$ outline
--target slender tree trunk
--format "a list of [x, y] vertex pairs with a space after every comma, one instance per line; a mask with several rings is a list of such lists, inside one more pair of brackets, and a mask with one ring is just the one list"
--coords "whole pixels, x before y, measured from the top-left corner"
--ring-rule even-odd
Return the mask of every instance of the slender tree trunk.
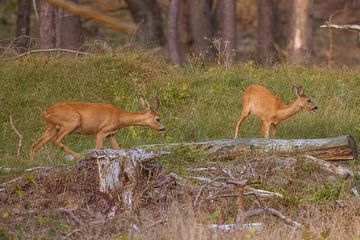
[[190, 12], [190, 8], [188, 2], [188, 0], [181, 0], [180, 6], [180, 10], [178, 24], [179, 37], [180, 51], [181, 54], [188, 52], [193, 45], [194, 41], [191, 31], [191, 25], [190, 21], [191, 17]]
[[30, 25], [31, 5], [31, 1], [29, 0], [18, 0], [18, 7], [17, 20], [16, 39], [17, 37], [16, 44], [16, 48], [20, 50], [22, 52], [27, 51], [25, 50], [29, 48], [29, 40], [30, 40], [28, 36], [30, 32]]
[[259, 64], [266, 67], [270, 66], [274, 63], [276, 56], [274, 45], [275, 44], [274, 39], [274, 17], [273, 4], [273, 0], [258, 0], [257, 3], [258, 18], [257, 35], [257, 59]]
[[289, 63], [297, 64], [302, 63], [308, 61], [311, 53], [312, 47], [312, 41], [313, 35], [310, 15], [312, 7], [312, 0], [292, 0], [292, 5], [290, 19], [289, 39], [288, 48], [288, 59]]
[[56, 44], [56, 40], [55, 35], [56, 37], [55, 28], [55, 7], [51, 4], [49, 4], [46, 0], [42, 0], [40, 3], [40, 22], [39, 27], [40, 41], [40, 45], [42, 49], [47, 49], [54, 48]]
[[168, 49], [171, 62], [176, 65], [181, 65], [181, 60], [179, 48], [179, 45], [178, 38], [179, 40], [178, 27], [179, 12], [180, 6], [180, 0], [170, 0], [169, 6], [168, 17]]
[[[62, 8], [58, 8], [56, 14], [56, 22], [55, 20], [56, 28], [56, 44], [55, 44], [57, 48], [64, 48], [66, 49], [77, 50], [82, 42], [82, 31], [80, 18], [79, 16], [67, 11]], [[77, 2], [73, 0], [72, 2]]]
[[211, 10], [212, 4], [212, 0], [187, 0], [190, 7], [190, 19], [191, 33], [193, 37], [194, 41], [193, 46], [196, 53], [200, 54], [204, 54], [205, 58], [209, 59], [214, 56], [213, 50], [210, 48], [211, 44], [210, 39], [213, 35], [212, 15]]
[[225, 67], [227, 67], [234, 64], [235, 60], [236, 42], [236, 0], [227, 0], [223, 2], [223, 25], [222, 23], [223, 29], [224, 50], [223, 61]]
[[163, 29], [163, 21], [161, 15], [161, 9], [158, 2], [155, 0], [125, 0], [133, 18], [136, 23], [141, 24], [137, 34], [137, 37], [140, 42], [147, 44], [151, 43], [153, 45], [157, 45], [164, 46], [166, 41]]

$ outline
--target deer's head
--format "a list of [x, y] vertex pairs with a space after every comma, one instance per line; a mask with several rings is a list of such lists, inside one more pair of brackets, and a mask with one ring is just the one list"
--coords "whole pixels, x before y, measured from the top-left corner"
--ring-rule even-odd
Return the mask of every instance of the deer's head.
[[159, 110], [160, 100], [156, 97], [155, 96], [156, 102], [156, 108], [154, 109], [150, 107], [150, 105], [147, 100], [145, 100], [141, 98], [140, 99], [141, 104], [145, 111], [146, 120], [145, 121], [146, 125], [151, 127], [159, 131], [165, 131], [165, 128], [163, 124], [161, 123], [160, 118], [157, 112], [158, 108]]
[[309, 111], [315, 112], [318, 108], [316, 104], [312, 101], [310, 97], [304, 94], [304, 91], [302, 86], [300, 85], [294, 84], [293, 87], [295, 93], [298, 99], [296, 101], [299, 106]]

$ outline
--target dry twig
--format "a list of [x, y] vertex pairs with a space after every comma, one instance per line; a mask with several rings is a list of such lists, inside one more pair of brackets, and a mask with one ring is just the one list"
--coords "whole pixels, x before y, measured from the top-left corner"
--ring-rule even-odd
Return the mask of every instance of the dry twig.
[[34, 53], [49, 52], [63, 52], [74, 53], [78, 55], [79, 54], [86, 55], [89, 53], [73, 50], [67, 49], [55, 48], [53, 49], [41, 49], [29, 51], [21, 54], [17, 55], [16, 56], [3, 59], [1, 60], [7, 61], [12, 60], [29, 55]]
[[18, 136], [19, 140], [17, 154], [17, 159], [20, 160], [21, 147], [22, 147], [23, 140], [23, 136], [17, 129], [14, 123], [13, 122], [12, 116], [10, 116], [10, 122], [11, 128], [15, 133]]

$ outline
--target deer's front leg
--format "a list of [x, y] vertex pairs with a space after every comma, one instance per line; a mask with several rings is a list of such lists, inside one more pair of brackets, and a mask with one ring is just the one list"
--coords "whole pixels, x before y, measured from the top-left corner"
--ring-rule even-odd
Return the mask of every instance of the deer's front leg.
[[264, 138], [269, 138], [270, 124], [271, 123], [263, 121], [262, 124], [262, 133]]
[[105, 137], [105, 133], [103, 132], [98, 132], [96, 135], [96, 149], [104, 148], [103, 147], [103, 142]]

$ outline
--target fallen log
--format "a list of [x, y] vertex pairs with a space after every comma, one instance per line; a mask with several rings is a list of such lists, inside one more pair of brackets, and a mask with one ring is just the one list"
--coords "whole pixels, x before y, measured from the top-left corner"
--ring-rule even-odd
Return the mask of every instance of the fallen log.
[[158, 144], [138, 146], [142, 149], [154, 151], [165, 151], [170, 152], [179, 148], [186, 148], [190, 151], [201, 153], [210, 159], [214, 159], [231, 160], [237, 157], [252, 154], [272, 153], [283, 154], [296, 154], [312, 156], [320, 159], [329, 161], [338, 160], [350, 160], [357, 159], [358, 155], [357, 146], [353, 137], [349, 135], [345, 135], [331, 138], [309, 139], [275, 139], [253, 138], [228, 139], [199, 142], [181, 143]]

